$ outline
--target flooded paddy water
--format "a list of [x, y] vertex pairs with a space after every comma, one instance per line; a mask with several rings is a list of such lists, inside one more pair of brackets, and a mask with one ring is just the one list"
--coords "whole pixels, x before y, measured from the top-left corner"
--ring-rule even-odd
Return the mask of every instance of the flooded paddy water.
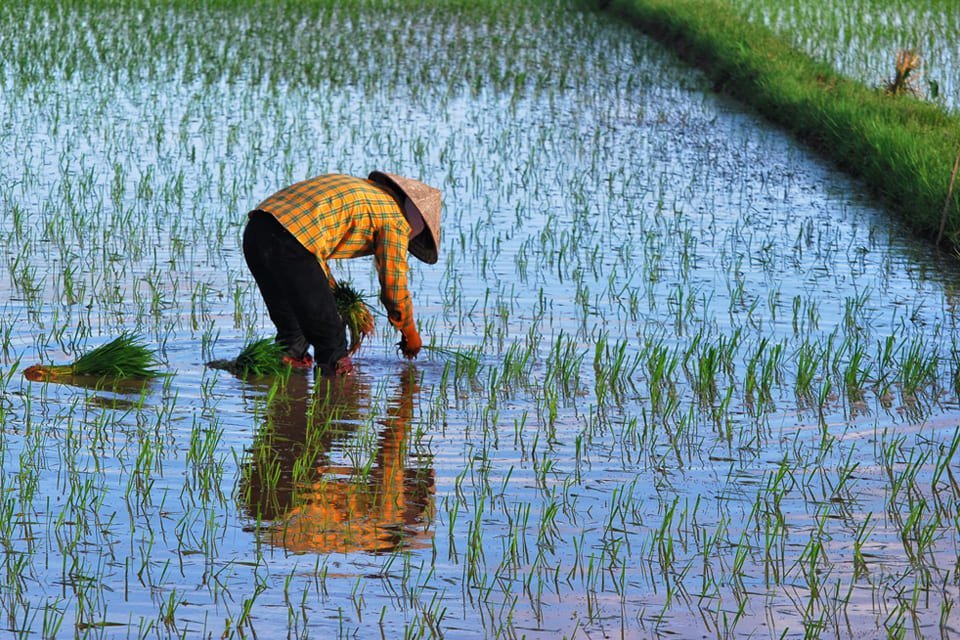
[[[255, 3], [207, 7], [141, 1], [0, 8], [4, 60], [0, 82], [0, 292], [0, 461], [0, 626], [7, 635], [106, 637], [550, 637], [865, 636], [952, 637], [960, 633], [960, 483], [956, 261], [915, 240], [854, 183], [742, 108], [712, 93], [706, 81], [657, 45], [600, 13], [508, 2], [399, 9], [391, 3]], [[281, 185], [322, 172], [366, 173], [377, 168], [414, 176], [443, 189], [445, 202], [440, 263], [411, 265], [414, 306], [425, 342], [437, 346], [410, 365], [395, 354], [396, 335], [379, 314], [377, 335], [355, 358], [356, 376], [334, 383], [311, 375], [243, 380], [203, 365], [273, 331], [239, 249], [245, 213]], [[64, 362], [128, 329], [159, 351], [167, 377], [139, 385], [34, 383], [20, 373], [34, 362]], [[377, 285], [369, 260], [332, 265], [336, 275], [373, 294]]]

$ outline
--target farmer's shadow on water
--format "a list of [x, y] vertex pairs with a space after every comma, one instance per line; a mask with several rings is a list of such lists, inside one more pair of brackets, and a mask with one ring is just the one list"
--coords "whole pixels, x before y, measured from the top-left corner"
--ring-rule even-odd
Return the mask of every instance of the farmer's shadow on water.
[[291, 376], [284, 388], [268, 400], [266, 411], [241, 472], [240, 498], [264, 542], [295, 552], [342, 553], [357, 551], [379, 553], [428, 546], [434, 509], [434, 472], [428, 459], [410, 455], [411, 421], [419, 390], [415, 368], [409, 367], [398, 376], [394, 389], [388, 390], [386, 403], [376, 401], [369, 384], [355, 376], [335, 379], [318, 378], [311, 390], [307, 376]]

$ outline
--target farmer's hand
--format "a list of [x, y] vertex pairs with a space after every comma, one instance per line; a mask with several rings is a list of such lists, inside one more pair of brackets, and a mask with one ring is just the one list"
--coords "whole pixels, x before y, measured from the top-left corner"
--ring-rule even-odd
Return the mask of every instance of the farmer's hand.
[[422, 346], [422, 341], [416, 329], [411, 329], [403, 334], [399, 346], [402, 353], [405, 358], [410, 359], [416, 358]]

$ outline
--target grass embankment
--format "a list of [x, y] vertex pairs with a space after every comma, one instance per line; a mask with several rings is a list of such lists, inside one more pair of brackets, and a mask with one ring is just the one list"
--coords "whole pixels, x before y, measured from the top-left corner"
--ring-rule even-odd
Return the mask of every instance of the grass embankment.
[[921, 235], [960, 247], [960, 184], [950, 192], [951, 177], [960, 146], [960, 118], [933, 104], [908, 96], [892, 96], [838, 74], [829, 65], [798, 51], [768, 28], [745, 21], [723, 0], [613, 0], [608, 6], [657, 39], [675, 48], [683, 57], [703, 68], [718, 88], [755, 107], [764, 116], [787, 129], [853, 175], [860, 178]]

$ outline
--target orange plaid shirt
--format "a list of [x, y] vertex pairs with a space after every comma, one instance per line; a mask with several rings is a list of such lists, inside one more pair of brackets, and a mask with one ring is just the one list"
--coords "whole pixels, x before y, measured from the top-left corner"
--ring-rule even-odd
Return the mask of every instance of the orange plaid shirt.
[[327, 174], [301, 181], [279, 191], [261, 202], [256, 208], [271, 214], [302, 244], [318, 258], [332, 286], [334, 282], [327, 264], [328, 260], [373, 255], [381, 288], [381, 300], [387, 310], [390, 322], [403, 333], [415, 328], [412, 303], [407, 284], [407, 256], [410, 227], [403, 214], [401, 207], [387, 189], [368, 180], [345, 175]]

